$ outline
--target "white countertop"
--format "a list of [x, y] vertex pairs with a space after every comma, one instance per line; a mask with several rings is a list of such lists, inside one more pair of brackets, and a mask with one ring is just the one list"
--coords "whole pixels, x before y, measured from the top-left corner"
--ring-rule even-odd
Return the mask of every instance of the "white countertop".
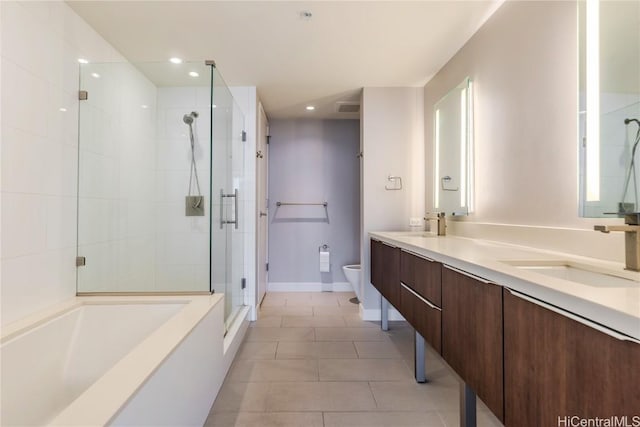
[[628, 287], [596, 287], [549, 276], [533, 271], [518, 268], [505, 262], [524, 261], [565, 261], [588, 265], [594, 269], [616, 274], [640, 283], [640, 273], [624, 270], [624, 264], [522, 246], [454, 236], [436, 236], [428, 233], [392, 232], [370, 232], [370, 237], [460, 269], [567, 311], [618, 332], [640, 340], [640, 286]]

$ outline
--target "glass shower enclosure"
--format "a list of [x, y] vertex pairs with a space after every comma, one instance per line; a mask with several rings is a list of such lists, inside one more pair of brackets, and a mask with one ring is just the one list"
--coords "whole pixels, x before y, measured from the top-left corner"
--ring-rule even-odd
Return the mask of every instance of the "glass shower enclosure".
[[214, 63], [209, 61], [179, 63], [90, 63], [81, 65], [80, 76], [77, 274], [77, 294], [187, 294], [217, 292], [225, 294], [225, 321], [228, 326], [244, 303], [244, 253], [242, 213], [243, 207], [245, 118]]

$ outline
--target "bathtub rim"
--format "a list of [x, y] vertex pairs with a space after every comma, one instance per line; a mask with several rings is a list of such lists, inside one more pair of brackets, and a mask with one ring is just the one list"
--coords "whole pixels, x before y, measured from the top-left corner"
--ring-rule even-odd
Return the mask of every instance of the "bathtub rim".
[[50, 421], [48, 425], [107, 425], [181, 343], [210, 312], [214, 308], [224, 300], [224, 294], [209, 294], [211, 295], [133, 296], [88, 296], [76, 297], [14, 323], [3, 329], [2, 336], [2, 344], [12, 339], [71, 311], [84, 306], [99, 305], [164, 304], [185, 304], [182, 308], [140, 342], [128, 353], [92, 384], [86, 390]]
[[0, 327], [0, 346], [16, 337], [25, 333], [69, 312], [84, 306], [97, 305], [140, 304], [186, 304], [190, 303], [193, 297], [211, 296], [215, 294], [172, 294], [111, 294], [89, 295], [79, 295], [50, 306], [18, 320], [7, 324]]

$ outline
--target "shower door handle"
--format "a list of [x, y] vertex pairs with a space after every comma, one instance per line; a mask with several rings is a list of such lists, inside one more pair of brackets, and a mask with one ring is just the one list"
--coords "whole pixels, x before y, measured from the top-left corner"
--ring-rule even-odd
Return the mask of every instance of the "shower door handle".
[[239, 204], [238, 189], [235, 189], [233, 197], [234, 197], [234, 201], [235, 205], [234, 210], [234, 215], [235, 217], [233, 222], [231, 223], [235, 224], [235, 229], [238, 229], [239, 223], [239, 214], [238, 212]]
[[[239, 207], [238, 198], [239, 200], [238, 193], [238, 189], [235, 189], [234, 194], [225, 194], [222, 188], [220, 191], [220, 229], [222, 229], [224, 224], [234, 224], [237, 230], [239, 225], [238, 216], [238, 205]], [[234, 197], [234, 220], [230, 221], [224, 220], [224, 206], [223, 204], [224, 198], [229, 198]]]

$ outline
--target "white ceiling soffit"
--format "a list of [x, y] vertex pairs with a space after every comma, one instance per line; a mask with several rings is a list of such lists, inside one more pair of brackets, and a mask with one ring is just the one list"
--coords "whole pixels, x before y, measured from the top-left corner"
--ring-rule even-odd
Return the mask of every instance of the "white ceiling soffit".
[[[445, 1], [67, 1], [70, 6], [131, 62], [162, 61], [175, 56], [190, 60], [214, 59], [227, 83], [232, 86], [257, 86], [259, 95], [270, 118], [314, 117], [319, 118], [358, 118], [358, 114], [336, 113], [336, 101], [358, 100], [361, 87], [422, 86], [452, 57], [499, 6], [502, 1], [477, 0], [476, 1]], [[311, 19], [305, 19], [300, 14], [306, 11], [313, 13]], [[310, 113], [305, 107], [313, 104], [317, 109]]]

